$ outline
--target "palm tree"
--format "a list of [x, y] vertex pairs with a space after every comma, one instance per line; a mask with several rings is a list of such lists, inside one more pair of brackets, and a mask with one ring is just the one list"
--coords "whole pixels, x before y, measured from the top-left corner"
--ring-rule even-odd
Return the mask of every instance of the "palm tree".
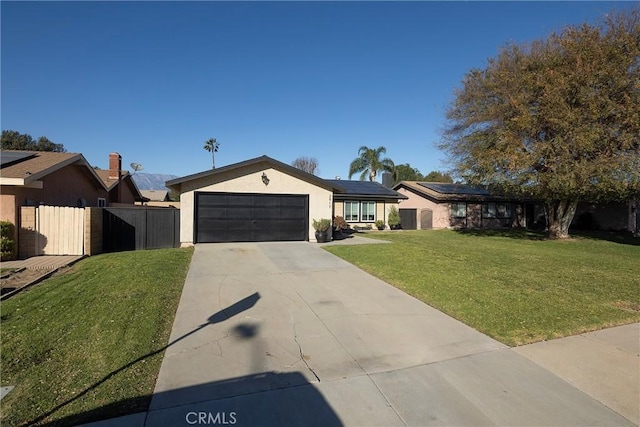
[[207, 151], [212, 153], [212, 169], [215, 169], [215, 152], [219, 152], [218, 151], [220, 145], [215, 138], [210, 138], [209, 140], [205, 141], [205, 144], [203, 148]]
[[387, 171], [394, 174], [394, 165], [393, 161], [387, 158], [380, 159], [381, 155], [386, 153], [386, 147], [381, 146], [376, 149], [371, 149], [365, 146], [359, 148], [358, 153], [359, 157], [353, 160], [350, 165], [349, 172], [349, 179], [356, 173], [361, 173], [360, 180], [365, 180], [366, 176], [369, 175], [369, 181], [375, 181], [378, 171]]

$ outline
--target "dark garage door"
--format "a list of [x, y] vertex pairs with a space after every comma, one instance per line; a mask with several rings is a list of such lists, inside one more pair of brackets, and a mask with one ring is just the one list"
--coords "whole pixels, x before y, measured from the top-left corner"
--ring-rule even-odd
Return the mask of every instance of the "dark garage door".
[[195, 215], [197, 243], [260, 241], [302, 241], [308, 239], [308, 195], [226, 193], [197, 192]]

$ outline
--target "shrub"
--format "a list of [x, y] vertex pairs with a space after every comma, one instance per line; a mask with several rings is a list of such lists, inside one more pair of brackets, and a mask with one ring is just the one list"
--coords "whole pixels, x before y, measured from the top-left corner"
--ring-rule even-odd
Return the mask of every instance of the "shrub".
[[385, 226], [385, 222], [383, 220], [379, 219], [380, 220], [376, 220], [375, 224], [377, 229], [383, 229]]
[[342, 216], [335, 216], [333, 220], [333, 225], [335, 230], [340, 231], [345, 230], [349, 228], [349, 226]]
[[399, 227], [401, 223], [400, 215], [396, 206], [391, 206], [389, 210], [388, 219], [388, 223], [390, 227], [395, 228]]
[[313, 228], [317, 231], [324, 232], [328, 230], [331, 226], [331, 220], [322, 218], [324, 219], [317, 220], [313, 219]]
[[0, 259], [4, 261], [14, 259], [15, 255], [15, 241], [13, 240], [15, 227], [14, 224], [8, 221], [0, 221]]

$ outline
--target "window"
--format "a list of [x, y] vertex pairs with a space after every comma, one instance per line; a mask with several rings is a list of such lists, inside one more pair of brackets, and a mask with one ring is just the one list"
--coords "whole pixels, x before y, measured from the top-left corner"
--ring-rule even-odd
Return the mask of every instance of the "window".
[[344, 217], [346, 221], [350, 221], [355, 222], [359, 221], [359, 202], [345, 201], [344, 204]]
[[489, 203], [484, 203], [483, 206], [483, 211], [482, 213], [484, 218], [496, 218], [496, 203], [491, 202]]
[[507, 203], [498, 203], [497, 205], [496, 203], [497, 214], [498, 218], [510, 218], [512, 217], [511, 210], [511, 204]]
[[454, 202], [452, 203], [451, 204], [451, 216], [454, 218], [466, 218], [466, 203], [462, 202]]
[[375, 220], [376, 203], [374, 202], [361, 202], [361, 206], [362, 216], [361, 221], [364, 222], [374, 222]]
[[104, 198], [98, 198], [98, 207], [106, 207], [106, 199]]
[[508, 203], [501, 203], [489, 202], [483, 204], [483, 218], [511, 218], [511, 205]]
[[376, 202], [370, 201], [364, 201], [360, 202], [356, 201], [344, 201], [344, 217], [346, 222], [374, 222], [376, 217]]

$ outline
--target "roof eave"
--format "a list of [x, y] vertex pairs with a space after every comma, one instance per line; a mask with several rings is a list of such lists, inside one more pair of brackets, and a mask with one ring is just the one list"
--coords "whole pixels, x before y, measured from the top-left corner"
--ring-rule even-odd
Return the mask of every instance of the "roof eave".
[[258, 164], [263, 162], [269, 164], [274, 168], [283, 171], [288, 174], [328, 190], [340, 193], [344, 191], [342, 188], [332, 185], [325, 180], [321, 178], [281, 162], [264, 155], [255, 158], [214, 169], [170, 180], [165, 182], [165, 186], [175, 191], [181, 192], [181, 185], [186, 182], [219, 174], [236, 169]]
[[358, 194], [341, 194], [341, 193], [334, 195], [334, 200], [377, 200], [396, 200], [394, 201], [408, 199], [408, 197], [404, 195], [400, 194], [398, 196], [386, 195], [380, 195]]

